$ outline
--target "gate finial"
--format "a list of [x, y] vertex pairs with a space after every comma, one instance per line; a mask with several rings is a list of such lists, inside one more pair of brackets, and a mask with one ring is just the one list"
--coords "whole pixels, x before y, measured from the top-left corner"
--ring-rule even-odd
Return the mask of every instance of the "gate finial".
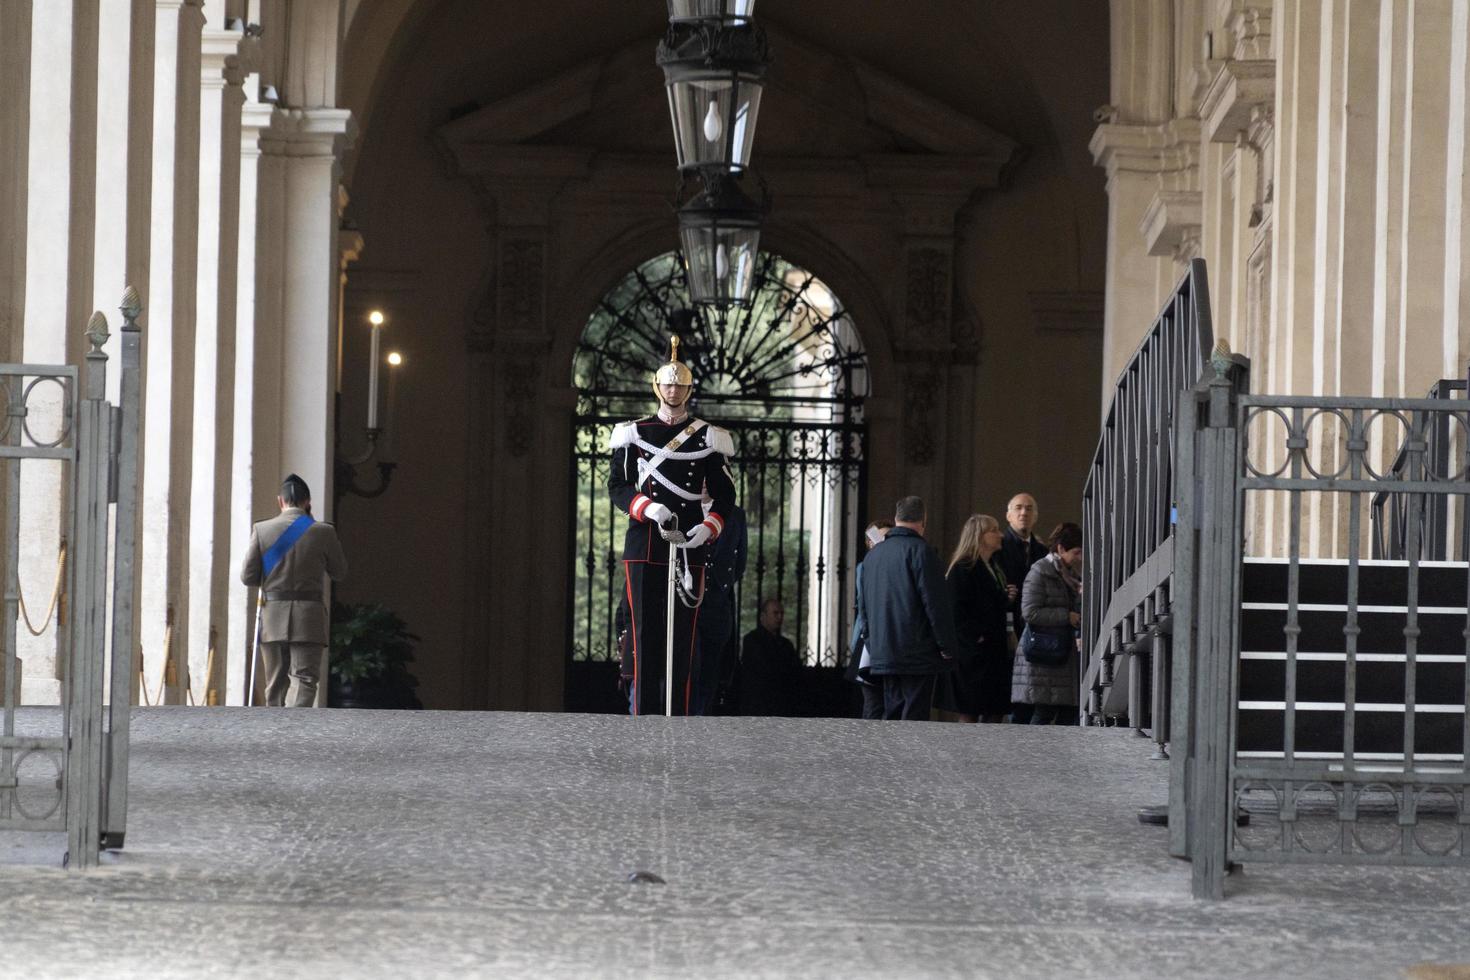
[[1233, 364], [1230, 346], [1224, 338], [1219, 338], [1216, 343], [1211, 355], [1211, 364], [1218, 379], [1224, 380]]
[[121, 300], [120, 310], [124, 319], [122, 330], [126, 332], [135, 331], [139, 329], [136, 322], [142, 311], [141, 300], [134, 286], [129, 285], [126, 289]]
[[89, 320], [85, 334], [93, 348], [89, 353], [102, 353], [102, 348], [110, 336], [108, 325], [105, 315], [100, 311], [95, 311]]

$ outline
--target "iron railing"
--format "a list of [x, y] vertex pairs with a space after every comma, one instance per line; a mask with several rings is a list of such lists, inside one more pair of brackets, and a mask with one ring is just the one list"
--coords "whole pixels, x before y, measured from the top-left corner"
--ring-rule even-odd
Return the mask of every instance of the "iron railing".
[[[1435, 495], [1421, 502], [1419, 509], [1418, 546], [1420, 560], [1446, 560], [1457, 555], [1462, 559], [1470, 555], [1470, 525], [1465, 522], [1463, 513], [1458, 515], [1458, 550], [1452, 548], [1451, 499], [1443, 495]], [[1408, 522], [1411, 508], [1411, 494], [1382, 489], [1372, 496], [1370, 513], [1372, 557], [1376, 559], [1406, 559], [1409, 536]], [[1439, 414], [1426, 434], [1427, 456], [1436, 472], [1448, 472], [1451, 460], [1452, 436], [1449, 416]], [[1436, 400], [1449, 400], [1466, 395], [1467, 377], [1438, 380], [1425, 397]], [[1406, 447], [1400, 449], [1394, 460], [1391, 472], [1395, 478], [1402, 478], [1408, 468], [1409, 454]]]
[[[1167, 642], [1174, 557], [1173, 529], [1175, 408], [1181, 391], [1192, 389], [1207, 365], [1213, 341], [1205, 261], [1194, 260], [1118, 379], [1083, 494], [1084, 555], [1087, 562], [1082, 610], [1082, 694], [1085, 713], [1092, 722], [1127, 716], [1135, 727], [1144, 729], [1148, 718], [1167, 718], [1167, 711], [1159, 701], [1169, 687], [1165, 678], [1154, 676], [1167, 668], [1167, 656], [1153, 656], [1155, 646]], [[1153, 724], [1156, 738], [1163, 744], [1166, 726]], [[1128, 657], [1141, 658], [1140, 669], [1128, 670]]]
[[[1227, 869], [1238, 862], [1436, 865], [1470, 863], [1470, 628], [1470, 564], [1423, 559], [1424, 515], [1443, 499], [1447, 511], [1470, 498], [1465, 461], [1470, 432], [1470, 406], [1464, 400], [1259, 396], [1247, 394], [1246, 373], [1219, 357], [1214, 379], [1181, 400], [1178, 549], [1170, 829], [1172, 850], [1192, 860], [1195, 897], [1222, 899]], [[1246, 496], [1276, 495], [1286, 517], [1284, 587], [1272, 606], [1280, 618], [1279, 699], [1266, 704], [1242, 703], [1242, 593]], [[1364, 515], [1385, 491], [1405, 497], [1404, 560], [1364, 560]], [[1241, 749], [1243, 711], [1279, 712], [1271, 751]], [[1399, 447], [1400, 467], [1378, 467], [1383, 443]], [[1303, 554], [1316, 548], [1346, 555], [1311, 566]], [[1449, 432], [1443, 455], [1436, 453], [1431, 433]], [[1332, 577], [1310, 574], [1326, 566]]]

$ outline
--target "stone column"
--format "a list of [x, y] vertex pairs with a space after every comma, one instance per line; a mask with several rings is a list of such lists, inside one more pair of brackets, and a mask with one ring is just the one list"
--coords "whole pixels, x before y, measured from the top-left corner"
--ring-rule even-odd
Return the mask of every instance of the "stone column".
[[238, 572], [243, 563], [253, 520], [269, 515], [260, 499], [263, 484], [271, 482], [271, 474], [257, 469], [257, 400], [258, 372], [257, 317], [262, 297], [258, 297], [260, 265], [257, 260], [258, 228], [261, 222], [261, 136], [272, 120], [273, 108], [259, 102], [260, 78], [254, 74], [245, 81], [239, 149], [240, 167], [238, 212], [237, 287], [235, 317], [233, 398], [229, 493], [227, 591], [224, 637], [227, 641], [223, 655], [225, 704], [243, 705], [254, 624], [253, 591], [240, 584]]
[[284, 153], [284, 226], [280, 229], [284, 268], [283, 315], [283, 347], [277, 368], [281, 378], [281, 426], [280, 475], [294, 471], [304, 478], [313, 492], [314, 511], [320, 519], [330, 519], [333, 493], [332, 477], [338, 271], [338, 162], [348, 132], [350, 112], [339, 109], [287, 110], [276, 133]]
[[[1111, 0], [1111, 103], [1095, 113], [1100, 125], [1090, 144], [1095, 163], [1106, 170], [1109, 207], [1103, 353], [1103, 409], [1110, 402], [1113, 382], [1156, 315], [1159, 301], [1174, 282], [1173, 268], [1168, 256], [1192, 228], [1197, 242], [1199, 199], [1178, 196], [1162, 198], [1160, 174], [1192, 166], [1197, 152], [1179, 148], [1180, 135], [1170, 130], [1180, 78], [1175, 69], [1175, 0]], [[1165, 257], [1161, 259], [1150, 246], [1150, 234]], [[1197, 186], [1170, 189], [1197, 192]]]
[[[9, 95], [0, 101], [0, 362], [19, 361], [25, 296], [25, 230], [26, 226], [29, 120], [30, 7], [28, 3], [0, 3], [0, 89]], [[9, 481], [0, 479], [0, 514], [6, 513]], [[20, 632], [14, 624], [0, 634], [0, 644], [8, 643], [7, 635]], [[0, 685], [6, 684], [4, 656], [0, 650]], [[18, 682], [23, 684], [22, 662], [17, 661]]]
[[[200, 140], [200, 183], [192, 446], [188, 564], [188, 692], [196, 704], [208, 704], [210, 690], [219, 695], [218, 675], [222, 673], [228, 635], [222, 632], [228, 554], [228, 504], [219, 504], [230, 475], [234, 369], [234, 329], [238, 239], [241, 107], [243, 75], [238, 64], [243, 31], [224, 29], [224, 0], [205, 0], [206, 28], [202, 34]], [[210, 677], [210, 648], [216, 648], [215, 677]]]
[[1453, 342], [1447, 336], [1445, 377], [1458, 376], [1470, 358], [1470, 236], [1466, 218], [1466, 203], [1470, 198], [1470, 167], [1466, 167], [1467, 132], [1470, 128], [1470, 6], [1458, 3], [1453, 10], [1449, 88], [1451, 116], [1448, 138], [1448, 184], [1446, 197], [1445, 326], [1447, 333], [1453, 330]]
[[[900, 484], [906, 493], [924, 497], [929, 513], [929, 533], [932, 540], [950, 540], [970, 511], [969, 488], [974, 487], [974, 366], [978, 353], [977, 329], [956, 289], [956, 221], [961, 210], [980, 187], [994, 187], [997, 171], [974, 165], [952, 167], [917, 164], [897, 156], [871, 156], [864, 161], [868, 185], [890, 197], [898, 208], [902, 295], [896, 296], [894, 350], [902, 387]], [[892, 502], [874, 502], [883, 508]]]
[[1198, 172], [1200, 133], [1198, 119], [1181, 119], [1158, 125], [1130, 125], [1108, 121], [1099, 127], [1089, 144], [1096, 164], [1106, 170], [1109, 202], [1107, 281], [1104, 316], [1103, 407], [1110, 401], [1114, 380], [1156, 318], [1162, 300], [1174, 286], [1183, 262], [1198, 252], [1202, 209]]
[[[22, 169], [27, 185], [23, 247], [25, 251], [22, 362], [59, 366], [68, 362], [68, 310], [74, 209], [73, 82], [73, 6], [71, 2], [32, 3], [30, 14], [30, 73], [27, 156]], [[25, 463], [21, 468], [19, 554], [19, 589], [38, 627], [49, 601], [59, 560], [58, 543], [66, 531], [62, 509], [64, 468], [58, 463]], [[27, 667], [23, 674], [22, 698], [25, 703], [58, 703], [64, 632], [58, 627], [64, 608], [41, 637], [33, 637], [26, 629], [19, 630], [17, 650]], [[39, 388], [29, 400], [30, 424], [42, 432], [55, 428], [62, 408], [61, 393], [49, 385]], [[85, 156], [94, 144], [84, 131], [75, 150]], [[77, 86], [76, 97], [86, 99], [85, 84]]]
[[[547, 446], [567, 443], [566, 431], [547, 431], [534, 399], [557, 380], [544, 375], [544, 361], [552, 339], [546, 320], [546, 293], [552, 241], [551, 208], [565, 183], [583, 174], [582, 162], [574, 160], [540, 178], [523, 174], [511, 179], [480, 178], [477, 185], [484, 212], [492, 224], [493, 262], [490, 289], [467, 337], [470, 362], [470, 447], [470, 477], [500, 492], [473, 494], [466, 547], [465, 637], [498, 637], [493, 655], [465, 657], [465, 708], [555, 710], [562, 702], [565, 664], [558, 645], [548, 649], [545, 624], [565, 619], [564, 583], [547, 576], [552, 565], [516, 563], [523, 580], [517, 589], [485, 589], [475, 583], [493, 581], [498, 564], [551, 547], [566, 547], [564, 538], [547, 539], [548, 529], [564, 525], [563, 500], [548, 500], [537, 489], [548, 484], [550, 475], [529, 464], [532, 460], [566, 460], [570, 446], [557, 453]], [[514, 512], [511, 520], [497, 520], [496, 514]], [[492, 480], [490, 468], [500, 469]]]
[[1450, 4], [1409, 3], [1405, 12], [1405, 45], [1406, 71], [1403, 109], [1406, 137], [1400, 147], [1403, 161], [1402, 184], [1389, 190], [1402, 195], [1403, 219], [1400, 259], [1401, 391], [1406, 397], [1422, 397], [1439, 378], [1463, 376], [1465, 367], [1459, 356], [1459, 324], [1448, 322], [1446, 262], [1448, 165], [1453, 166], [1457, 180], [1463, 171], [1464, 159], [1449, 160], [1452, 97], [1449, 92], [1454, 12]]
[[[117, 323], [113, 313], [127, 284], [127, 221], [131, 176], [129, 153], [130, 125], [132, 21], [130, 0], [98, 0], [98, 19], [92, 26], [96, 34], [96, 123], [97, 139], [94, 166], [95, 207], [89, 309], [106, 311], [110, 321]], [[118, 367], [122, 332], [115, 327], [104, 349], [109, 357], [107, 399], [117, 403], [121, 373]]]
[[0, 3], [0, 89], [9, 96], [0, 100], [0, 361], [9, 363], [19, 361], [21, 329], [25, 296], [25, 236], [28, 182], [31, 36], [30, 2]]
[[[148, 291], [144, 299], [146, 325], [142, 494], [141, 629], [145, 681], [153, 691], [163, 677], [165, 703], [184, 703], [188, 625], [186, 566], [189, 509], [197, 271], [201, 32], [204, 23], [198, 0], [156, 0], [153, 65], [151, 220], [148, 249]], [[165, 632], [171, 632], [174, 669], [164, 673]]]

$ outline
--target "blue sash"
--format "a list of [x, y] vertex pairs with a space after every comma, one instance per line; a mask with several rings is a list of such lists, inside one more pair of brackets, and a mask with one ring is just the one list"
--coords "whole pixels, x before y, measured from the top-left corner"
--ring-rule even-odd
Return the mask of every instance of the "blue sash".
[[311, 514], [302, 514], [290, 525], [264, 554], [262, 558], [263, 572], [263, 579], [268, 577], [294, 545], [315, 522]]

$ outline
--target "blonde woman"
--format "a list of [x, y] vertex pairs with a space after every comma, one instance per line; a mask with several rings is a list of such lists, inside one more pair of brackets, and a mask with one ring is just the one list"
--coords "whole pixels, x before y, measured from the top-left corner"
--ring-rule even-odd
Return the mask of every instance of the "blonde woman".
[[941, 679], [940, 707], [959, 714], [962, 721], [1001, 722], [1010, 710], [1012, 659], [1007, 640], [1008, 583], [999, 558], [1004, 534], [998, 521], [990, 515], [976, 514], [967, 519], [949, 564], [946, 578], [950, 589], [959, 644], [971, 656], [958, 658], [958, 669]]

